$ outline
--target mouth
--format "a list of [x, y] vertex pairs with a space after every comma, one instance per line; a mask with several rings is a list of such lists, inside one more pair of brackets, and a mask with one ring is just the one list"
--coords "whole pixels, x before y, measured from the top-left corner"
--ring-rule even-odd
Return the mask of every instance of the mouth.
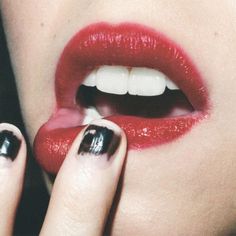
[[113, 25], [105, 23], [100, 23], [88, 26], [78, 32], [69, 42], [64, 49], [58, 64], [55, 76], [55, 90], [57, 106], [50, 119], [39, 129], [34, 142], [34, 152], [39, 163], [48, 173], [57, 173], [74, 139], [86, 124], [95, 119], [105, 118], [118, 124], [125, 132], [127, 136], [129, 149], [143, 149], [169, 143], [189, 132], [193, 126], [208, 116], [209, 105], [208, 92], [196, 67], [180, 46], [160, 33], [145, 26], [128, 23]]

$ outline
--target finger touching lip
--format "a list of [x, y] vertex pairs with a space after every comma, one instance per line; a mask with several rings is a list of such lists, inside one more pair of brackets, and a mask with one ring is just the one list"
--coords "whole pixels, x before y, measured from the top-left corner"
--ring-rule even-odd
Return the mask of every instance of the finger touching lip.
[[[156, 95], [151, 82], [156, 80], [145, 75], [149, 74], [155, 76], [159, 82], [158, 87], [161, 82], [164, 89], [159, 93], [163, 93], [169, 89], [174, 89], [178, 88], [186, 97], [193, 108], [188, 114], [178, 116], [166, 117], [151, 117], [132, 114], [110, 114], [105, 118], [113, 121], [123, 128], [127, 135], [129, 149], [142, 149], [170, 142], [190, 131], [192, 127], [200, 121], [208, 117], [209, 111], [209, 97], [206, 86], [201, 76], [193, 62], [180, 46], [162, 34], [146, 26], [130, 23], [124, 23], [116, 25], [105, 23], [98, 23], [87, 26], [74, 35], [65, 47], [60, 57], [55, 75], [55, 90], [57, 105], [53, 114], [49, 120], [40, 129], [36, 136], [34, 144], [34, 149], [37, 159], [44, 169], [52, 173], [56, 173], [59, 169], [74, 138], [83, 127], [87, 109], [77, 97], [78, 89], [87, 77], [92, 73], [96, 74], [96, 81], [92, 86], [99, 89], [102, 87], [107, 94], [113, 86], [118, 88], [115, 91], [124, 91], [117, 96], [127, 96], [127, 99], [135, 100], [138, 96], [145, 94], [144, 88]], [[143, 86], [134, 94], [135, 79], [132, 83], [126, 82], [137, 77]], [[165, 81], [171, 81], [175, 86], [166, 87]], [[107, 86], [99, 85], [98, 77], [102, 83], [113, 83]], [[136, 111], [144, 109], [143, 105], [136, 107]], [[129, 84], [134, 87], [124, 87]], [[100, 75], [103, 68], [103, 77]], [[146, 79], [147, 83], [142, 81]], [[160, 98], [156, 96], [157, 101]], [[120, 107], [124, 104], [118, 104]], [[121, 82], [122, 78], [125, 83]]]

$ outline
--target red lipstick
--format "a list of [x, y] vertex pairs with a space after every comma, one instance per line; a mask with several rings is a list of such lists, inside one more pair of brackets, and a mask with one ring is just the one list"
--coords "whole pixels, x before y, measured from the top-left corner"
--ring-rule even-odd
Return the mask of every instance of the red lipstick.
[[49, 120], [41, 127], [36, 136], [34, 144], [34, 150], [38, 161], [45, 170], [52, 173], [57, 173], [65, 157], [67, 152], [75, 137], [83, 127], [82, 123], [84, 115], [83, 109], [76, 100], [77, 91], [86, 75], [94, 69], [102, 65], [121, 65], [129, 67], [146, 67], [156, 69], [168, 76], [184, 93], [192, 105], [195, 111], [189, 115], [176, 117], [158, 118], [145, 118], [134, 116], [117, 115], [106, 117], [116, 123], [123, 128], [127, 136], [129, 149], [142, 149], [170, 142], [183, 135], [190, 130], [192, 126], [207, 116], [207, 112], [209, 107], [207, 90], [197, 69], [185, 52], [175, 43], [162, 34], [150, 28], [141, 25], [126, 23], [115, 25], [100, 23], [88, 26], [78, 32], [69, 42], [64, 49], [59, 60], [55, 76], [55, 90], [57, 105], [53, 114]]

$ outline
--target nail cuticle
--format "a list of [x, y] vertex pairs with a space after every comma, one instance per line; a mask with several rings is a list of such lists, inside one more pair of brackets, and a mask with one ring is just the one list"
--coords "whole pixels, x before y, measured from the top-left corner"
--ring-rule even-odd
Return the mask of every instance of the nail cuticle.
[[4, 157], [5, 158], [10, 159], [13, 161], [14, 161], [17, 155], [20, 148], [21, 142], [12, 131], [7, 130], [3, 130], [1, 131], [0, 132], [0, 157]]
[[83, 154], [88, 154], [96, 156], [103, 156], [103, 155], [107, 156], [108, 161], [113, 154], [114, 154], [118, 147], [120, 143], [120, 135], [115, 133], [114, 131], [106, 127], [93, 125], [89, 125], [85, 131], [83, 137], [81, 144], [78, 151], [78, 154], [85, 155]]

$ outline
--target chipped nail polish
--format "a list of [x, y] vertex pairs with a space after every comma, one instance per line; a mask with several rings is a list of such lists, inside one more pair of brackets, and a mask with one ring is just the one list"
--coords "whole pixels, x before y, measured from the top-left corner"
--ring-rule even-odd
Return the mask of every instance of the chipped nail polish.
[[120, 136], [116, 134], [115, 133], [114, 131], [106, 127], [99, 126], [93, 125], [91, 125], [85, 130], [84, 135], [81, 144], [79, 148], [78, 154], [90, 154], [98, 156], [100, 155], [107, 154], [109, 160], [110, 157], [114, 154], [120, 143]]
[[2, 130], [4, 131], [0, 131], [0, 158], [1, 156], [3, 157], [10, 158], [13, 162], [16, 157], [18, 153], [21, 143], [21, 141], [15, 136], [13, 132], [6, 130]]

